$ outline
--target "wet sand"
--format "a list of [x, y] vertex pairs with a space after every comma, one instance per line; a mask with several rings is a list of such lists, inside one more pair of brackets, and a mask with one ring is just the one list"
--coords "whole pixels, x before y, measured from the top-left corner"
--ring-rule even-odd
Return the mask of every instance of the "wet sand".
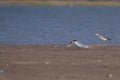
[[12, 46], [1, 45], [0, 48], [0, 80], [120, 80], [120, 46], [96, 46], [93, 48], [86, 49], [80, 48], [74, 47], [76, 46], [71, 47], [67, 47], [63, 45], [53, 46], [55, 45], [39, 45], [19, 46]]

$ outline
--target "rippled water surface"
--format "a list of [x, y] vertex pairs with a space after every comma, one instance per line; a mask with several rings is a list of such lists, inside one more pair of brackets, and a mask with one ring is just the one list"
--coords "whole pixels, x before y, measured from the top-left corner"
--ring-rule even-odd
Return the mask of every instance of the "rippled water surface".
[[[28, 44], [68, 44], [71, 40], [76, 39], [81, 42], [87, 44], [110, 44], [114, 45], [116, 44], [120, 44], [120, 7], [110, 7], [102, 6], [104, 7], [98, 6], [77, 6], [73, 7], [67, 6], [0, 6], [0, 44], [23, 44], [21, 45]], [[111, 40], [105, 43], [95, 36], [95, 33], [99, 33], [110, 38]]]

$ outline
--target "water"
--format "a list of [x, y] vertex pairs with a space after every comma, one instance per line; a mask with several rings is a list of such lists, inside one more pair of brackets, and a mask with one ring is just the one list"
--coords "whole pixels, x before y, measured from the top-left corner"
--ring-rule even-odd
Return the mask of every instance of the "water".
[[[73, 7], [67, 6], [2, 6], [1, 4], [0, 9], [0, 44], [15, 44], [19, 45], [34, 44], [68, 44], [71, 40], [75, 39], [85, 44], [108, 44], [113, 45], [120, 44], [120, 7], [116, 7], [110, 6], [112, 7], [100, 6], [77, 6]], [[113, 40], [104, 43], [103, 41], [102, 41], [96, 36], [95, 35], [96, 32], [106, 36]]]

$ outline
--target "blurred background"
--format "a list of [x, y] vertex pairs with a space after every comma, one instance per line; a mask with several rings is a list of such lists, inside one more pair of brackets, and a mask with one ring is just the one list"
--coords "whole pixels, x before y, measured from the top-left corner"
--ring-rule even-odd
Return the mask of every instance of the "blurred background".
[[[40, 44], [69, 44], [70, 41], [75, 39], [85, 44], [98, 44], [115, 45], [119, 45], [120, 43], [120, 15], [120, 11], [119, 0], [68, 0], [19, 0], [0, 0], [0, 44], [15, 44], [19, 45]], [[104, 42], [101, 40], [94, 34], [98, 33], [111, 39], [110, 41]]]

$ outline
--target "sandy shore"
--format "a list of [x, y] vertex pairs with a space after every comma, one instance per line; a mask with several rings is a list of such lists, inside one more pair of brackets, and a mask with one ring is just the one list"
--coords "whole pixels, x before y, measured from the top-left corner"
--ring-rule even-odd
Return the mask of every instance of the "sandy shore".
[[37, 45], [33, 46], [32, 45], [26, 46], [9, 46], [1, 45], [0, 48], [0, 80], [120, 80], [120, 46], [97, 46], [93, 48], [85, 49], [73, 47], [59, 46], [46, 45], [44, 46]]

